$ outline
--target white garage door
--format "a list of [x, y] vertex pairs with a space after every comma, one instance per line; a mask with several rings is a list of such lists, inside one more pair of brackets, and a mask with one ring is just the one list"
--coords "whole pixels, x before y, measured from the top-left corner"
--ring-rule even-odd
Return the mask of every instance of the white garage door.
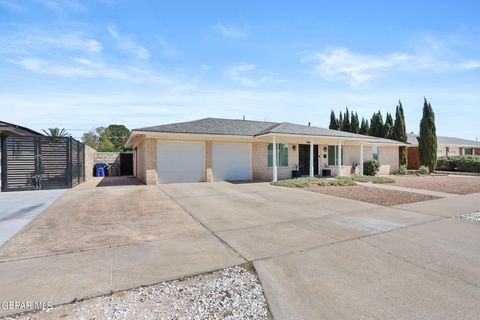
[[213, 179], [216, 181], [220, 181], [224, 180], [228, 181], [251, 180], [252, 178], [252, 169], [251, 144], [247, 143], [212, 143], [212, 157], [213, 155], [212, 163]]
[[158, 141], [157, 146], [157, 167], [158, 183], [191, 182], [204, 181], [204, 142], [189, 142], [167, 141]]

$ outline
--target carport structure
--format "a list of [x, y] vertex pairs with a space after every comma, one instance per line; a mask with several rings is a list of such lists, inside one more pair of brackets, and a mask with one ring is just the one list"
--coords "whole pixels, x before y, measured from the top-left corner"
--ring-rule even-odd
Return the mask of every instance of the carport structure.
[[380, 174], [389, 174], [397, 171], [399, 167], [399, 147], [406, 144], [396, 141], [333, 130], [284, 122], [280, 123], [259, 121], [207, 118], [199, 120], [137, 129], [132, 131], [126, 146], [134, 149], [134, 174], [147, 184], [155, 184], [176, 182], [223, 181], [255, 180], [260, 181], [272, 181], [300, 176], [328, 176], [358, 174], [363, 174], [363, 161], [375, 158], [381, 162]]

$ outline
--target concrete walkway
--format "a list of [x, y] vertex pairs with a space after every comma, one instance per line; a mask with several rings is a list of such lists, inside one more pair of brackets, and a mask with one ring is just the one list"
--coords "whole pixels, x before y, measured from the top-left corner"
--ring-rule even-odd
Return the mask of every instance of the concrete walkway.
[[66, 191], [64, 190], [42, 190], [40, 191], [32, 191], [4, 192], [0, 193], [0, 247], [39, 214], [54, 202], [59, 197]]
[[418, 189], [412, 188], [402, 187], [386, 184], [364, 183], [360, 182], [356, 182], [356, 184], [363, 186], [382, 189], [393, 190], [398, 191], [415, 193], [427, 195], [444, 198], [455, 197], [459, 196], [457, 194], [447, 193], [422, 189]]
[[[347, 318], [384, 319], [388, 318], [475, 319], [480, 312], [480, 285], [479, 224], [461, 221], [450, 216], [480, 210], [480, 197], [475, 195], [446, 198], [387, 208], [381, 206], [300, 190], [271, 186], [267, 184], [232, 184], [221, 182], [153, 186], [95, 187], [69, 191], [43, 214], [0, 250], [0, 301], [50, 301], [57, 304], [104, 294], [114, 291], [202, 273], [250, 261], [254, 263], [275, 319], [330, 319]], [[0, 315], [12, 314], [20, 310], [0, 310]]]

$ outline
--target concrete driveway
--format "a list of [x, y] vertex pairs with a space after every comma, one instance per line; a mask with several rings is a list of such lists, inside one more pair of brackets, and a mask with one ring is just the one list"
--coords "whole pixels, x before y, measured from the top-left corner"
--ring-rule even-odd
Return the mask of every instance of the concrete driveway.
[[480, 195], [471, 195], [456, 199], [455, 204], [442, 199], [389, 208], [298, 190], [275, 187], [265, 184], [218, 184], [166, 185], [159, 187], [183, 208], [248, 261], [253, 261], [265, 291], [274, 319], [454, 319], [477, 319], [480, 309], [478, 302], [480, 298], [480, 225], [458, 220], [450, 216], [480, 210]]
[[0, 193], [0, 246], [6, 242], [26, 225], [34, 218], [54, 202], [59, 197], [66, 191], [64, 190], [46, 190], [44, 191], [33, 191], [11, 192], [4, 192]]
[[136, 286], [174, 279], [252, 261], [258, 273], [275, 319], [401, 318], [408, 319], [474, 319], [479, 314], [480, 282], [480, 225], [449, 218], [453, 215], [480, 209], [480, 195], [464, 196], [454, 205], [437, 200], [389, 208], [300, 190], [274, 187], [264, 183], [234, 184], [220, 182], [150, 186], [113, 186], [100, 188], [86, 185], [66, 193], [31, 224], [0, 249], [0, 288], [0, 301], [46, 299], [60, 303]]

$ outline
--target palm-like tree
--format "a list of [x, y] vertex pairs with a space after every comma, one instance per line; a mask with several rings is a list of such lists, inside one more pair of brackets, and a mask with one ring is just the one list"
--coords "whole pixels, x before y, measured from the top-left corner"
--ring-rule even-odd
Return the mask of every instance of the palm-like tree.
[[49, 128], [46, 130], [42, 129], [43, 132], [47, 135], [51, 137], [69, 137], [70, 135], [64, 128], [60, 129], [61, 128]]

